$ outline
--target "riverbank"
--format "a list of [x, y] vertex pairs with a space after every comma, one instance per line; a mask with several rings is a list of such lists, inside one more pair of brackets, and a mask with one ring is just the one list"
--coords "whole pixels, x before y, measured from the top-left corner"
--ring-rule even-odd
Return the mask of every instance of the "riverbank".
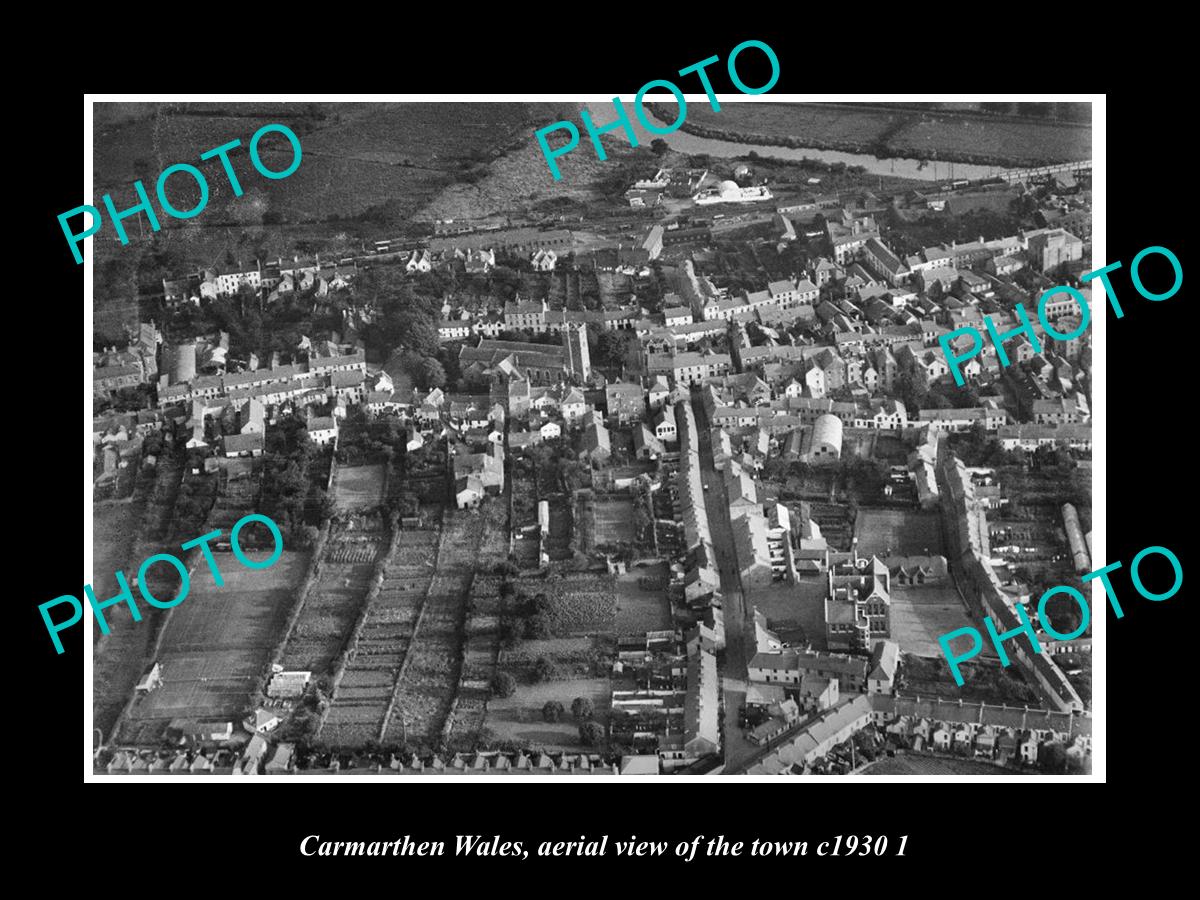
[[[1091, 129], [1083, 125], [1012, 118], [872, 107], [857, 109], [851, 106], [823, 104], [729, 104], [717, 112], [692, 104], [680, 130], [695, 137], [760, 146], [869, 155], [882, 160], [924, 160], [1006, 168], [1034, 167], [1090, 159]], [[645, 108], [664, 125], [677, 119], [677, 110], [669, 104], [648, 103]]]

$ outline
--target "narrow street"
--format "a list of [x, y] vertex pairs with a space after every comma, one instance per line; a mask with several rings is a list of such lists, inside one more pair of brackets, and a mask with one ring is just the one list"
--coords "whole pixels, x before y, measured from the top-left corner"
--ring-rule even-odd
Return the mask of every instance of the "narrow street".
[[748, 662], [755, 649], [753, 613], [746, 601], [740, 579], [740, 572], [735, 551], [727, 496], [723, 474], [715, 469], [710, 422], [699, 395], [694, 393], [692, 399], [698, 430], [698, 445], [705, 489], [705, 504], [714, 551], [719, 572], [725, 622], [726, 643], [722, 664], [722, 680], [724, 711], [724, 741], [725, 767], [727, 771], [737, 768], [762, 749], [745, 739], [738, 722], [738, 713], [744, 702], [748, 677]]

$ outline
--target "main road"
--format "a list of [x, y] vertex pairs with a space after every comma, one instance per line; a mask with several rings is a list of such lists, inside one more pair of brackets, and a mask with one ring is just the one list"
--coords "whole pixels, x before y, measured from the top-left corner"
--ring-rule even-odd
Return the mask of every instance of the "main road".
[[698, 443], [707, 518], [720, 578], [726, 640], [723, 662], [724, 738], [725, 771], [737, 770], [763, 749], [746, 740], [738, 721], [738, 713], [745, 700], [749, 661], [756, 648], [753, 609], [746, 601], [735, 550], [724, 475], [716, 469], [713, 454], [711, 424], [699, 392], [693, 391], [691, 400], [697, 421]]

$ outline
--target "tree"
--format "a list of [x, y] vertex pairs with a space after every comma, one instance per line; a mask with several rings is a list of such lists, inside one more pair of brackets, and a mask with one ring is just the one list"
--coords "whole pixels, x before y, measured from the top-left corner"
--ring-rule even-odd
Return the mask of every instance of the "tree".
[[591, 719], [594, 711], [594, 705], [590, 699], [583, 697], [578, 697], [573, 700], [571, 707], [572, 714], [575, 720], [581, 722]]
[[559, 701], [555, 700], [550, 700], [544, 704], [542, 712], [543, 717], [546, 722], [554, 723], [559, 721], [564, 712], [563, 704]]
[[414, 373], [414, 378], [422, 389], [440, 388], [446, 385], [446, 375], [443, 365], [435, 358], [426, 358], [421, 361], [420, 365]]
[[544, 639], [550, 637], [551, 631], [549, 618], [545, 613], [537, 612], [526, 619], [524, 625], [523, 632], [525, 639]]
[[1048, 772], [1061, 774], [1064, 770], [1067, 755], [1064, 745], [1060, 742], [1055, 741], [1044, 744], [1038, 752], [1038, 766]]
[[512, 675], [506, 672], [498, 672], [493, 677], [490, 684], [493, 696], [504, 698], [510, 697], [515, 692], [516, 686], [516, 680]]
[[666, 141], [661, 138], [656, 138], [651, 141], [650, 148], [654, 154], [661, 157], [670, 150], [670, 148]]
[[544, 656], [539, 656], [535, 662], [533, 669], [533, 677], [535, 682], [542, 682], [552, 680], [558, 673], [557, 668], [553, 662]]
[[579, 727], [579, 736], [580, 740], [585, 746], [594, 747], [599, 746], [603, 741], [605, 737], [605, 729], [598, 723], [589, 721], [582, 723]]

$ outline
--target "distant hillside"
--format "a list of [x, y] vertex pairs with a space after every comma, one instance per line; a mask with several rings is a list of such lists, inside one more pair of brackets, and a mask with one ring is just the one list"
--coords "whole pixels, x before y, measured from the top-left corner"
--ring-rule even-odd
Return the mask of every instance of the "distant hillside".
[[[179, 161], [195, 165], [205, 173], [210, 189], [209, 204], [199, 216], [185, 221], [159, 216], [163, 230], [154, 235], [146, 223], [125, 220], [132, 244], [121, 247], [108, 221], [95, 243], [97, 258], [97, 330], [108, 317], [105, 304], [126, 297], [122, 321], [130, 317], [128, 298], [152, 289], [163, 267], [220, 263], [229, 255], [236, 259], [290, 252], [301, 245], [318, 248], [337, 238], [356, 245], [358, 237], [400, 231], [417, 211], [449, 185], [487, 178], [491, 163], [556, 115], [556, 105], [524, 103], [422, 103], [158, 104], [120, 103], [96, 105], [94, 143], [94, 187], [97, 198], [109, 191], [118, 210], [137, 203], [131, 183], [140, 177], [153, 198], [153, 182], [161, 170]], [[304, 156], [300, 169], [286, 179], [269, 181], [253, 169], [246, 146], [257, 128], [273, 122], [283, 122], [300, 136]], [[245, 195], [235, 198], [218, 159], [200, 163], [199, 153], [238, 137], [244, 144], [230, 156]], [[265, 165], [282, 170], [291, 158], [286, 139], [272, 134], [259, 145]], [[177, 175], [170, 180], [169, 195], [176, 207], [186, 209], [198, 202], [198, 191], [187, 176]]]

